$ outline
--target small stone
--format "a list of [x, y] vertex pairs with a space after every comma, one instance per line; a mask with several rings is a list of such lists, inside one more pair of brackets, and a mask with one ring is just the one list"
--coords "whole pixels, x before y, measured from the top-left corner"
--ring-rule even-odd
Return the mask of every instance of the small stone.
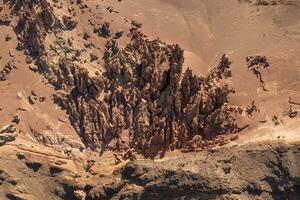
[[5, 38], [5, 42], [6, 40], [7, 42], [11, 40], [12, 38], [8, 33]]
[[27, 64], [31, 64], [32, 62], [32, 58], [30, 56], [26, 56], [26, 62]]
[[87, 40], [91, 37], [90, 36], [86, 31], [83, 36], [84, 41], [85, 40]]
[[29, 95], [28, 100], [31, 105], [35, 104], [36, 100], [31, 96], [30, 97]]
[[99, 25], [94, 25], [93, 31], [94, 33], [98, 33], [100, 29]]
[[16, 155], [19, 160], [21, 160], [25, 159], [25, 155], [23, 153], [19, 152], [16, 154]]
[[38, 70], [38, 66], [34, 65], [35, 64], [30, 64], [29, 67], [30, 70], [34, 72], [37, 72]]
[[46, 99], [46, 97], [39, 97], [39, 102], [44, 102]]
[[9, 56], [11, 57], [15, 57], [15, 54], [13, 52], [9, 51]]
[[90, 62], [92, 62], [96, 60], [98, 60], [99, 57], [94, 53], [90, 53]]
[[73, 46], [73, 42], [69, 37], [67, 41], [69, 46]]
[[36, 95], [35, 91], [32, 90], [31, 93], [33, 96], [37, 96], [37, 93]]
[[85, 197], [85, 192], [81, 190], [75, 190], [74, 193], [74, 197], [75, 195], [76, 199], [84, 199]]
[[20, 119], [18, 115], [14, 115], [13, 118], [12, 122], [16, 124], [18, 124], [20, 121]]
[[137, 28], [141, 28], [142, 26], [142, 24], [134, 20], [132, 20], [131, 24]]
[[104, 22], [99, 30], [98, 35], [101, 37], [107, 38], [110, 37], [111, 33], [110, 35], [110, 23], [108, 22]]
[[114, 39], [118, 39], [121, 38], [124, 32], [123, 31], [119, 31], [115, 33]]
[[229, 139], [232, 141], [238, 140], [239, 138], [239, 136], [237, 135]]

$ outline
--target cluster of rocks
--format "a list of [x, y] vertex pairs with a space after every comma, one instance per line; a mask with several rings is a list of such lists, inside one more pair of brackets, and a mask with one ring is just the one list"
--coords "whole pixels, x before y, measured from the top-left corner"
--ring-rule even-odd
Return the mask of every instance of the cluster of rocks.
[[110, 23], [108, 22], [104, 22], [101, 27], [97, 30], [95, 31], [99, 33], [97, 34], [101, 37], [107, 38], [111, 36], [110, 29]]
[[7, 42], [11, 40], [12, 38], [8, 33], [5, 38], [6, 43]]
[[81, 12], [83, 12], [85, 11], [83, 10], [88, 8], [88, 4], [87, 6], [86, 1], [80, 0], [71, 0], [70, 3], [72, 4], [76, 3], [79, 7], [81, 10]]
[[[19, 180], [16, 179], [9, 175], [6, 171], [2, 170], [0, 170], [0, 185], [7, 183], [14, 186], [18, 184]], [[9, 195], [5, 195], [9, 197], [8, 198], [12, 196]]]
[[39, 96], [33, 91], [31, 91], [31, 95], [28, 96], [28, 100], [31, 105], [35, 104], [37, 101], [42, 102], [43, 102], [47, 99], [45, 98], [47, 97]]
[[[86, 69], [77, 65], [70, 56], [60, 57], [58, 65], [51, 65], [48, 58], [50, 54], [45, 48], [42, 40], [49, 30], [55, 29], [50, 24], [59, 24], [50, 7], [44, 0], [36, 4], [42, 5], [43, 9], [37, 9], [23, 5], [17, 32], [21, 42], [27, 50], [35, 59], [41, 73], [60, 91], [55, 98], [56, 102], [67, 110], [71, 122], [81, 137], [85, 145], [93, 149], [124, 151], [134, 151], [149, 156], [154, 156], [167, 150], [193, 148], [205, 148], [209, 143], [200, 141], [214, 138], [219, 135], [239, 131], [236, 120], [243, 110], [228, 105], [229, 96], [234, 90], [227, 85], [225, 80], [231, 76], [230, 62], [226, 54], [222, 57], [219, 65], [211, 70], [206, 77], [194, 75], [190, 69], [182, 71], [184, 61], [183, 50], [177, 45], [168, 45], [158, 39], [151, 41], [138, 30], [142, 24], [133, 21], [129, 36], [132, 41], [123, 49], [119, 49], [117, 39], [110, 39], [105, 46], [105, 52], [103, 58], [103, 64], [104, 72], [95, 76], [91, 76]], [[43, 13], [51, 14], [52, 23], [45, 22], [43, 18], [39, 16]], [[108, 37], [109, 26], [104, 25], [98, 32]], [[75, 49], [62, 50], [71, 54], [76, 57]], [[192, 141], [197, 141], [195, 145], [190, 145]], [[225, 140], [218, 140], [221, 144]], [[59, 49], [61, 45], [57, 45]]]
[[[56, 20], [52, 14], [53, 10], [51, 8], [48, 4], [46, 0], [36, 1], [29, 0], [25, 0], [15, 1], [9, 0], [13, 9], [11, 10], [12, 14], [18, 15], [19, 19], [17, 24], [15, 28], [15, 31], [18, 36], [18, 40], [20, 41], [18, 45], [18, 49], [24, 49], [26, 54], [30, 55], [34, 58], [41, 56], [41, 52], [45, 51], [44, 46], [42, 45], [46, 35], [48, 31], [49, 31], [54, 27]], [[40, 7], [40, 9], [35, 9], [36, 7]]]
[[12, 61], [7, 62], [3, 68], [0, 72], [0, 81], [5, 81], [7, 78], [7, 76], [15, 67], [16, 69], [15, 60], [10, 60]]
[[20, 121], [20, 120], [17, 115], [15, 117], [14, 115], [12, 122], [7, 125], [1, 128], [0, 129], [0, 146], [2, 146], [6, 144], [8, 142], [14, 141], [17, 136], [19, 132], [17, 125]]

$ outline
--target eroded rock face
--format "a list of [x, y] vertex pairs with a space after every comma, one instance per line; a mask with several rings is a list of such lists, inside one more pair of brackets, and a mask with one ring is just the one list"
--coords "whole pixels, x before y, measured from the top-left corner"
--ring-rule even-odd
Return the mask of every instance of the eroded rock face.
[[[207, 76], [197, 76], [189, 69], [182, 73], [184, 60], [183, 51], [178, 45], [168, 45], [159, 40], [150, 40], [138, 30], [140, 26], [134, 23], [130, 32], [131, 42], [123, 49], [119, 49], [117, 39], [108, 40], [103, 58], [104, 72], [97, 76], [90, 76], [87, 70], [74, 63], [72, 58], [66, 57], [61, 57], [57, 66], [48, 61], [51, 54], [44, 46], [42, 40], [48, 32], [60, 28], [60, 24], [45, 1], [38, 2], [45, 9], [37, 12], [32, 2], [32, 7], [22, 4], [17, 8], [23, 11], [16, 31], [29, 53], [35, 58], [41, 73], [60, 91], [55, 98], [60, 105], [67, 110], [73, 125], [86, 145], [94, 149], [122, 151], [134, 150], [147, 156], [153, 156], [171, 149], [188, 149], [193, 138], [212, 139], [218, 135], [240, 130], [234, 121], [242, 111], [238, 108], [228, 106], [229, 96], [234, 90], [227, 85], [225, 80], [231, 76], [230, 62], [226, 54], [222, 57], [219, 65], [211, 70]], [[42, 18], [37, 18], [43, 12], [50, 16], [51, 21], [46, 21]], [[76, 51], [69, 47], [61, 50], [76, 55]], [[197, 148], [203, 148], [205, 143], [197, 142]], [[52, 51], [60, 51], [53, 47]], [[55, 28], [51, 25], [55, 23]]]
[[[47, 32], [53, 28], [56, 21], [52, 12], [54, 12], [48, 4], [46, 0], [37, 1], [29, 0], [16, 0], [18, 1], [6, 0], [11, 4], [12, 10], [12, 14], [16, 14], [19, 15], [19, 19], [18, 23], [15, 28], [15, 31], [21, 41], [18, 48], [27, 50], [28, 54], [35, 58], [41, 55], [41, 53], [45, 51], [43, 41], [45, 37]], [[39, 6], [39, 9], [35, 8]]]
[[210, 139], [220, 134], [237, 131], [236, 116], [241, 113], [240, 109], [228, 106], [229, 95], [234, 90], [222, 81], [231, 76], [229, 67], [230, 62], [225, 55], [221, 59], [220, 64], [205, 77], [196, 76], [189, 69], [182, 73], [182, 68], [184, 60], [183, 51], [178, 45], [168, 45], [158, 40], [149, 41], [144, 35], [134, 29], [132, 29], [132, 43], [127, 45], [125, 49], [118, 49], [116, 40], [108, 41], [104, 61], [106, 71], [99, 77], [91, 78], [85, 70], [74, 67], [71, 71], [73, 78], [74, 86], [69, 87], [70, 91], [68, 95], [60, 97], [63, 105], [70, 113], [71, 120], [85, 142], [94, 148], [107, 148], [120, 151], [134, 149], [148, 156], [156, 155], [160, 151], [178, 148], [185, 148], [196, 134]]

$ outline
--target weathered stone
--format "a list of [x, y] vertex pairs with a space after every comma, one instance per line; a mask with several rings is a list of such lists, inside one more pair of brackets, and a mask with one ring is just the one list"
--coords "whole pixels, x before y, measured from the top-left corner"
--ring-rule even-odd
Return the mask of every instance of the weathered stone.
[[13, 122], [5, 126], [0, 129], [0, 146], [4, 145], [8, 142], [14, 141], [18, 134], [19, 133], [18, 128], [17, 128], [15, 123]]
[[110, 23], [108, 22], [104, 22], [99, 30], [98, 35], [101, 37], [107, 38], [110, 37], [111, 33], [110, 35]]
[[[74, 62], [74, 55], [78, 55], [78, 51], [71, 49], [62, 38], [58, 38], [56, 53], [60, 51], [72, 54], [72, 56], [61, 58], [57, 65], [49, 64], [47, 56], [47, 52], [42, 41], [47, 31], [45, 27], [39, 27], [41, 23], [34, 20], [25, 22], [24, 18], [37, 11], [33, 8], [21, 17], [19, 24], [32, 27], [20, 29], [20, 34], [25, 42], [28, 51], [37, 55], [37, 63], [42, 74], [58, 89], [64, 91], [55, 95], [55, 101], [67, 110], [72, 124], [86, 145], [92, 149], [110, 150], [127, 152], [131, 148], [136, 152], [152, 157], [169, 149], [206, 148], [204, 140], [223, 134], [240, 130], [235, 121], [242, 112], [239, 108], [228, 107], [229, 95], [235, 91], [227, 85], [225, 80], [231, 77], [230, 62], [226, 54], [222, 57], [219, 65], [211, 70], [207, 76], [195, 76], [191, 70], [182, 71], [184, 61], [183, 50], [177, 45], [167, 45], [158, 39], [150, 40], [138, 30], [142, 25], [133, 21], [130, 32], [131, 42], [124, 48], [119, 48], [116, 37], [107, 41], [103, 58], [103, 73], [94, 77], [90, 75], [87, 70], [80, 67]], [[106, 38], [110, 37], [110, 24], [105, 21], [98, 32], [99, 36]], [[68, 25], [73, 20], [68, 17], [63, 17]], [[91, 61], [98, 59], [96, 55], [91, 54]], [[29, 35], [31, 38], [29, 42], [25, 37]]]
[[73, 18], [72, 16], [68, 16], [64, 15], [62, 18], [63, 22], [64, 25], [67, 30], [71, 30], [75, 28], [76, 28], [77, 24], [77, 23]]

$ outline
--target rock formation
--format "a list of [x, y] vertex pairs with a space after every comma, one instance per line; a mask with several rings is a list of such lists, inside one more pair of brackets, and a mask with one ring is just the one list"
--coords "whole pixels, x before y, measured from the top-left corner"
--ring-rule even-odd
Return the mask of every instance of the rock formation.
[[5, 64], [4, 68], [0, 71], [0, 81], [2, 81], [6, 80], [6, 77], [15, 67], [16, 69], [15, 62], [16, 61], [12, 60], [10, 61], [9, 62]]
[[[95, 77], [90, 76], [87, 70], [74, 63], [72, 58], [61, 57], [56, 65], [50, 63], [47, 58], [51, 53], [46, 50], [42, 41], [49, 31], [53, 31], [57, 36], [64, 27], [68, 30], [73, 23], [66, 23], [66, 17], [61, 20], [57, 19], [45, 1], [33, 2], [28, 6], [27, 1], [16, 1], [13, 7], [21, 13], [20, 18], [16, 31], [22, 44], [38, 65], [41, 73], [60, 91], [55, 99], [68, 112], [71, 122], [86, 145], [93, 149], [127, 151], [131, 149], [146, 156], [155, 156], [159, 152], [163, 153], [170, 149], [186, 149], [195, 136], [205, 139], [212, 139], [221, 134], [240, 130], [235, 122], [236, 118], [241, 114], [242, 110], [228, 105], [230, 94], [235, 91], [227, 85], [225, 80], [231, 76], [229, 59], [225, 54], [221, 59], [220, 64], [209, 72], [207, 76], [197, 76], [189, 69], [182, 73], [184, 60], [183, 51], [178, 45], [169, 45], [159, 40], [150, 40], [138, 30], [142, 26], [134, 21], [130, 32], [131, 42], [122, 49], [118, 48], [118, 41], [114, 39], [108, 40], [103, 58], [103, 67], [106, 71]], [[110, 37], [109, 23], [104, 23], [98, 33], [103, 37]], [[63, 41], [56, 41], [63, 52], [76, 53], [71, 47], [63, 47]], [[37, 9], [37, 4], [44, 9]], [[196, 148], [203, 148], [200, 143]]]
[[[66, 74], [67, 77], [72, 77], [70, 82], [74, 84], [67, 87], [67, 95], [58, 97], [63, 107], [68, 110], [72, 122], [86, 144], [93, 148], [107, 148], [119, 151], [133, 149], [148, 156], [154, 155], [161, 150], [184, 148], [195, 135], [200, 135], [207, 139], [211, 139], [219, 134], [224, 134], [228, 132], [233, 132], [238, 130], [235, 120], [242, 110], [227, 105], [229, 96], [233, 89], [221, 81], [231, 76], [229, 67], [230, 62], [226, 56], [222, 57], [220, 64], [205, 77], [195, 76], [189, 69], [182, 75], [183, 51], [178, 45], [167, 45], [158, 40], [150, 41], [136, 29], [132, 29], [132, 42], [123, 49], [118, 49], [116, 40], [112, 40], [107, 43], [104, 58], [105, 72], [100, 76], [91, 78], [86, 70], [74, 67], [70, 69], [70, 74]], [[62, 63], [63, 68], [68, 68], [66, 63]]]
[[[228, 1], [177, 1], [149, 0], [146, 6], [138, 0], [125, 1], [73, 0], [4, 0], [0, 4], [0, 27], [5, 48], [0, 50], [0, 199], [18, 200], [59, 199], [85, 200], [112, 199], [200, 199], [217, 200], [250, 199], [279, 200], [284, 199], [299, 200], [300, 183], [299, 112], [300, 99], [297, 75], [299, 61], [296, 54], [300, 48], [295, 45], [299, 38], [297, 20], [285, 21], [296, 16], [299, 7], [285, 6], [281, 0], [245, 0], [243, 5], [236, 0]], [[232, 57], [224, 54], [216, 65], [205, 69], [204, 63], [209, 63], [223, 49], [230, 50]], [[171, 45], [160, 39], [152, 39], [158, 36], [178, 42], [189, 51], [185, 52], [179, 45]], [[257, 88], [257, 77], [264, 90], [266, 81], [269, 92], [263, 92]], [[239, 59], [248, 52], [257, 52], [253, 57]], [[192, 69], [201, 71], [203, 75], [196, 74]], [[273, 2], [278, 2], [277, 6], [270, 7]], [[264, 26], [269, 21], [272, 26]], [[214, 12], [221, 8], [223, 12]], [[172, 34], [183, 30], [181, 34]], [[259, 56], [260, 52], [267, 56]], [[235, 66], [231, 67], [231, 59]]]
[[10, 123], [5, 126], [1, 128], [0, 129], [0, 147], [8, 142], [14, 141], [17, 136], [19, 132], [19, 131], [16, 125], [19, 123], [19, 120], [17, 116], [15, 116], [11, 123]]

